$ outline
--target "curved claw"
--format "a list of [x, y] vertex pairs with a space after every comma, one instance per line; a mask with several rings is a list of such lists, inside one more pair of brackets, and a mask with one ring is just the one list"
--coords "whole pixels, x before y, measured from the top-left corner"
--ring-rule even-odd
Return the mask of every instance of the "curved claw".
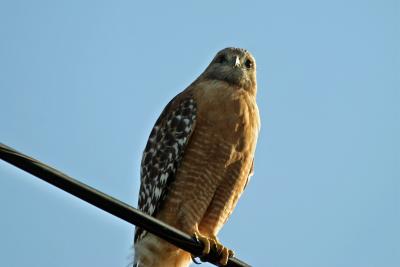
[[191, 254], [191, 258], [193, 262], [194, 263], [198, 265], [199, 265], [201, 264], [202, 263], [196, 260], [196, 256], [192, 255]]

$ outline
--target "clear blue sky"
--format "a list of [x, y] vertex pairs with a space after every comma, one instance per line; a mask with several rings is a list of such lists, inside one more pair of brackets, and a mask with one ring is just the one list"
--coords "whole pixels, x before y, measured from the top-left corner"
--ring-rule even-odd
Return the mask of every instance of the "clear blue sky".
[[[258, 68], [258, 102], [262, 118], [262, 128], [256, 153], [255, 174], [231, 218], [219, 235], [223, 243], [235, 250], [238, 257], [256, 266], [289, 267], [400, 267], [400, 161], [399, 157], [400, 19], [399, 2], [395, 0], [273, 1], [109, 1], [2, 1], [0, 7], [0, 141], [37, 158], [82, 181], [136, 207], [141, 154], [151, 127], [165, 104], [200, 74], [217, 51], [228, 46], [244, 47], [255, 55]], [[130, 260], [133, 227], [5, 163], [0, 161], [0, 266], [65, 267], [81, 266], [126, 267]]]

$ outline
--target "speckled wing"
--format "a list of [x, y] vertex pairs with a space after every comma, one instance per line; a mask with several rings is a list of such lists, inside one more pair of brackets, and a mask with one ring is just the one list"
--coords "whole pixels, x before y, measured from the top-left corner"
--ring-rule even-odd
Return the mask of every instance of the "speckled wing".
[[[168, 186], [174, 179], [184, 153], [186, 146], [195, 127], [197, 107], [193, 97], [180, 98], [178, 95], [167, 105], [156, 122], [152, 130], [143, 154], [141, 164], [141, 183], [138, 202], [138, 208], [147, 214], [155, 216], [160, 208], [168, 192]], [[143, 229], [136, 227], [134, 241], [135, 243], [147, 233]]]

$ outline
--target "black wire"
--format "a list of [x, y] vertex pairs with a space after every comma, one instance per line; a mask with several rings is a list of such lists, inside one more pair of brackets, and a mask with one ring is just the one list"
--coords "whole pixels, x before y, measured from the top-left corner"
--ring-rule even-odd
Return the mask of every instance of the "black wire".
[[[72, 178], [49, 166], [35, 159], [21, 153], [1, 143], [0, 144], [0, 158], [5, 161], [45, 181], [85, 201], [99, 208], [132, 224], [140, 227], [149, 232], [154, 234], [180, 248], [191, 253], [191, 254], [201, 256], [203, 249], [203, 244], [199, 241], [185, 233], [162, 222], [132, 207], [127, 204], [116, 199]], [[236, 258], [230, 257], [228, 261], [227, 267], [248, 267], [249, 265]], [[218, 252], [214, 249], [206, 258], [202, 258], [202, 260], [218, 265]]]

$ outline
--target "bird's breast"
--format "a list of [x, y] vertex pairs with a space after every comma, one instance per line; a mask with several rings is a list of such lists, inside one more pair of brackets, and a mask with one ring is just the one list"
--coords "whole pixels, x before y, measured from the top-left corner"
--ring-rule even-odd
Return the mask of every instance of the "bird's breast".
[[215, 81], [216, 82], [208, 81], [201, 85], [201, 90], [197, 90], [198, 94], [198, 122], [202, 121], [210, 126], [209, 129], [214, 137], [222, 142], [227, 142], [233, 145], [236, 151], [240, 151], [249, 150], [254, 151], [259, 128], [259, 117], [258, 110], [255, 99], [255, 96], [242, 89], [231, 86], [226, 83]]

